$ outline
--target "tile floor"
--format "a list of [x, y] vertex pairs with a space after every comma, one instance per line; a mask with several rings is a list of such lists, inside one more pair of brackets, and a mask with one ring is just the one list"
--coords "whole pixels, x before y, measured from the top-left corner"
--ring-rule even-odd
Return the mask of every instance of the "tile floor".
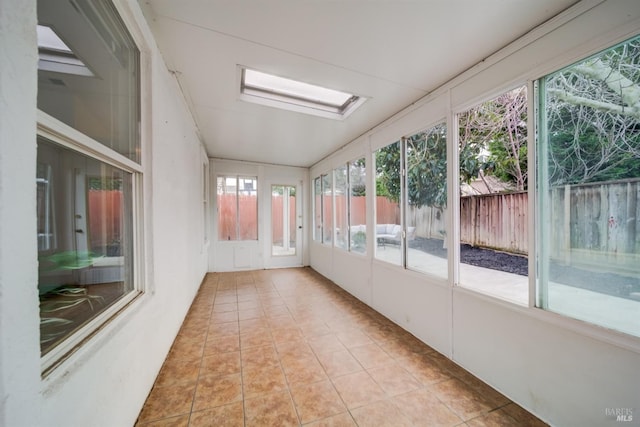
[[208, 274], [203, 283], [139, 416], [137, 426], [394, 426], [541, 426], [545, 424], [426, 345], [309, 268]]

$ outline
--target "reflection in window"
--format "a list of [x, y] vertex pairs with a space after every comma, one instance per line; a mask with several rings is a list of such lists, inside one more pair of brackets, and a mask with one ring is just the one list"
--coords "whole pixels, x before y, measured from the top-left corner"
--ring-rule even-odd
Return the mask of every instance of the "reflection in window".
[[402, 179], [401, 174], [401, 143], [399, 141], [375, 151], [376, 171], [376, 206], [375, 210], [376, 220], [375, 232], [376, 240], [376, 246], [375, 257], [382, 260], [398, 265], [403, 265], [401, 208], [400, 207]]
[[44, 355], [125, 295], [133, 291], [133, 249], [132, 174], [107, 164], [56, 145], [42, 138], [38, 138], [38, 196], [37, 200], [39, 248], [39, 286], [41, 325], [41, 350]]
[[257, 177], [229, 176], [218, 176], [217, 181], [218, 227], [218, 240], [258, 240], [258, 212], [257, 189]]
[[55, 222], [55, 214], [53, 194], [53, 182], [52, 165], [47, 163], [38, 162], [36, 179], [37, 189], [37, 225], [38, 251], [47, 251], [55, 249], [56, 245]]
[[406, 139], [407, 200], [406, 215], [407, 267], [444, 278], [448, 277], [447, 249], [445, 244], [446, 232], [447, 185], [446, 125], [440, 124]]
[[38, 108], [106, 146], [136, 162], [140, 163], [139, 124], [140, 120], [139, 101], [139, 51], [113, 6], [108, 2], [73, 2], [57, 0], [38, 0], [38, 39], [39, 55], [38, 80]]
[[[143, 289], [143, 259], [134, 238], [144, 229], [142, 215], [134, 215], [134, 208], [141, 199], [143, 171], [141, 164], [139, 50], [111, 2], [72, 2], [61, 0], [38, 0], [38, 109], [51, 117], [38, 125], [36, 177], [37, 199], [38, 284], [40, 304], [42, 366], [44, 374], [77, 346], [83, 343], [108, 320], [115, 315]], [[94, 141], [104, 145], [98, 156], [91, 145]], [[67, 132], [68, 126], [78, 132]]]
[[350, 251], [364, 254], [366, 250], [366, 167], [364, 158], [361, 158], [348, 164], [349, 186], [349, 198], [348, 202], [349, 218]]
[[538, 257], [539, 269], [537, 304], [542, 308], [640, 337], [638, 315], [640, 304], [640, 116], [637, 107], [640, 102], [640, 38], [635, 38], [543, 78], [538, 84], [540, 102], [538, 172], [540, 195], [538, 210], [540, 224]]

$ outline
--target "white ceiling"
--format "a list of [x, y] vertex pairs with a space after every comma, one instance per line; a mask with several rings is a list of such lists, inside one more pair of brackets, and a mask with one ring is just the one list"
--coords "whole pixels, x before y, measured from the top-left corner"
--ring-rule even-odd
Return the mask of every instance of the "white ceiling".
[[[310, 166], [532, 29], [573, 4], [576, 0], [225, 0], [139, 0], [169, 69], [175, 72], [199, 128], [209, 155], [213, 157], [298, 166]], [[238, 65], [368, 97], [368, 101], [344, 121], [339, 121], [247, 103], [238, 99]]]

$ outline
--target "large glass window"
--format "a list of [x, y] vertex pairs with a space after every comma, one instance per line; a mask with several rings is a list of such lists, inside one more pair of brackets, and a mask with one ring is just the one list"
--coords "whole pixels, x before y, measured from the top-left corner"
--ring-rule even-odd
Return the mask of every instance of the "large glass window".
[[38, 187], [42, 188], [43, 195], [38, 197], [38, 211], [42, 213], [38, 218], [39, 240], [39, 286], [41, 321], [41, 352], [45, 354], [116, 302], [125, 295], [133, 291], [133, 237], [132, 174], [128, 172], [55, 144], [43, 138], [38, 138], [38, 170], [45, 172], [36, 178]]
[[349, 246], [348, 217], [348, 181], [347, 166], [346, 164], [339, 167], [334, 170], [334, 179], [335, 185], [334, 192], [335, 214], [335, 241], [336, 247], [346, 250], [348, 250]]
[[240, 240], [258, 240], [258, 211], [257, 188], [257, 177], [230, 176], [217, 176], [217, 183], [218, 232], [218, 239], [231, 241]]
[[376, 223], [375, 228], [376, 246], [375, 257], [384, 261], [399, 265], [403, 265], [401, 206], [400, 202], [401, 198], [402, 177], [401, 142], [397, 141], [380, 149], [375, 152], [376, 170]]
[[322, 242], [322, 214], [323, 210], [322, 199], [322, 182], [320, 177], [316, 177], [314, 180], [314, 188], [313, 186], [314, 197], [313, 201], [314, 207], [314, 230], [313, 239], [318, 242]]
[[408, 268], [432, 274], [444, 278], [448, 277], [448, 269], [446, 241], [447, 177], [447, 163], [446, 124], [439, 124], [427, 130], [416, 134], [406, 139], [406, 166], [407, 192], [405, 213], [406, 223], [405, 235], [407, 244], [406, 263]]
[[460, 225], [460, 248], [459, 285], [514, 302], [526, 305], [529, 301], [527, 252], [528, 248], [527, 229], [528, 225], [527, 216], [528, 205], [527, 186], [527, 98], [526, 87], [520, 87], [469, 109], [458, 116], [459, 126]]
[[94, 2], [83, 1], [75, 2], [56, 0], [38, 0], [38, 38], [39, 54], [38, 77], [38, 108], [48, 114], [135, 162], [140, 162], [139, 127], [140, 114], [139, 99], [139, 52], [113, 6], [108, 1]]
[[349, 188], [349, 201], [348, 199], [349, 219], [350, 249], [353, 252], [366, 253], [366, 223], [366, 165], [363, 157], [348, 164]]
[[537, 304], [542, 308], [633, 335], [640, 336], [640, 159], [640, 38], [635, 38], [539, 80], [538, 177], [539, 188], [538, 223], [539, 229], [538, 262], [539, 270]]
[[272, 185], [271, 192], [271, 214], [272, 222], [271, 226], [272, 234], [272, 250], [271, 254], [274, 256], [292, 256], [296, 254], [296, 226], [297, 222], [296, 207], [296, 188], [293, 186], [279, 185]]
[[[141, 199], [143, 169], [141, 165], [139, 51], [112, 4], [108, 2], [70, 2], [59, 0], [39, 0], [38, 5], [38, 109], [48, 115], [38, 124], [36, 182], [37, 196], [38, 289], [40, 300], [40, 343], [45, 371], [87, 339], [105, 322], [118, 312], [142, 290], [142, 267], [138, 237], [143, 230], [141, 212], [137, 207]], [[100, 143], [106, 147], [97, 151]], [[69, 133], [69, 126], [76, 130]]]
[[333, 240], [333, 199], [332, 176], [331, 174], [325, 174], [321, 176], [322, 194], [322, 241], [324, 244], [331, 245]]

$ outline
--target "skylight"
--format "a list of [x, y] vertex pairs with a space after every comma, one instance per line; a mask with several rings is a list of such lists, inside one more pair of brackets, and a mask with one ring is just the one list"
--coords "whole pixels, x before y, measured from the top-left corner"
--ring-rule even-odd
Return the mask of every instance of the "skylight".
[[265, 105], [336, 119], [342, 119], [346, 117], [363, 103], [366, 99], [353, 94], [306, 83], [269, 74], [245, 68], [241, 68], [241, 99]]
[[38, 69], [45, 71], [49, 71], [66, 74], [71, 74], [83, 76], [95, 76], [91, 71], [76, 55], [73, 51], [55, 32], [51, 27], [41, 25], [37, 25], [37, 32], [39, 55], [39, 62]]

